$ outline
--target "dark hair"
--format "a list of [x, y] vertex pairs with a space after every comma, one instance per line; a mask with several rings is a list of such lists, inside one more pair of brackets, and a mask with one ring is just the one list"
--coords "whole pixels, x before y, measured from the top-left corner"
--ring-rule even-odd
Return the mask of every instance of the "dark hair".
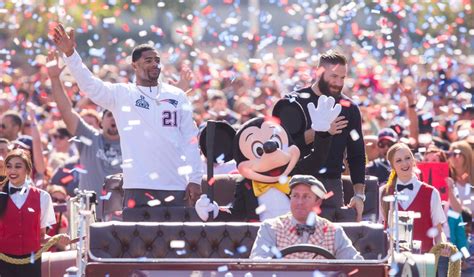
[[19, 126], [21, 129], [23, 125], [23, 122], [22, 118], [19, 113], [18, 113], [14, 111], [8, 111], [3, 114], [3, 117], [9, 116], [11, 119], [14, 125]]
[[322, 54], [321, 55], [319, 61], [318, 67], [321, 66], [329, 64], [336, 65], [346, 65], [347, 63], [347, 58], [340, 52], [334, 49], [331, 49]]
[[463, 222], [465, 222], [469, 224], [471, 224], [472, 220], [472, 214], [469, 208], [467, 207], [463, 207], [461, 214], [462, 216]]
[[[10, 151], [6, 157], [5, 160], [5, 165], [12, 159], [17, 157], [18, 158], [22, 159], [25, 164], [28, 174], [31, 174], [32, 170], [32, 164], [30, 155], [27, 151], [20, 149], [15, 149], [11, 151]], [[7, 176], [0, 184], [1, 187], [2, 185], [2, 192], [4, 192], [0, 194], [0, 218], [2, 217], [6, 209], [7, 204], [9, 195], [8, 190], [8, 186], [9, 180]]]
[[135, 47], [132, 52], [132, 62], [136, 62], [139, 58], [140, 59], [143, 52], [151, 50], [156, 50], [154, 47], [148, 44], [142, 44]]

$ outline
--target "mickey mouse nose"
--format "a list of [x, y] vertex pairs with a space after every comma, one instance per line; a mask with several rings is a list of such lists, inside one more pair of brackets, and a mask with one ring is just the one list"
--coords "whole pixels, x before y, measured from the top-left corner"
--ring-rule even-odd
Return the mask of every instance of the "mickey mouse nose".
[[268, 154], [272, 153], [276, 151], [278, 147], [278, 143], [275, 141], [268, 141], [263, 144], [263, 148], [265, 153]]

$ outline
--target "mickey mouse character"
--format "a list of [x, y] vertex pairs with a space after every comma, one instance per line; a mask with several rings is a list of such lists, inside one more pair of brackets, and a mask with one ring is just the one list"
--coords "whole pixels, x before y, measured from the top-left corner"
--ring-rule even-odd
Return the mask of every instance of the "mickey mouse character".
[[[291, 176], [297, 174], [311, 174], [314, 168], [320, 168], [325, 164], [331, 142], [331, 135], [339, 131], [335, 125], [331, 125], [341, 111], [340, 103], [335, 105], [335, 99], [331, 97], [320, 96], [317, 109], [312, 102], [308, 104], [312, 129], [316, 132], [316, 136], [311, 153], [305, 157], [301, 157], [299, 148], [290, 140], [293, 134], [303, 132], [306, 125], [306, 119], [302, 107], [295, 101], [287, 100], [279, 101], [273, 110], [274, 119], [255, 118], [246, 122], [237, 132], [226, 122], [216, 122], [216, 141], [220, 142], [214, 145], [215, 158], [224, 155], [225, 162], [234, 158], [240, 174], [245, 178], [237, 183], [233, 204], [228, 213], [220, 212], [216, 202], [212, 203], [204, 193], [195, 205], [197, 213], [202, 220], [206, 221], [212, 210], [217, 221], [259, 221], [285, 214], [289, 211], [290, 202], [288, 196], [290, 190], [288, 181]], [[206, 156], [206, 128], [201, 132], [200, 143], [202, 152]], [[261, 207], [258, 216], [256, 211], [257, 207]]]

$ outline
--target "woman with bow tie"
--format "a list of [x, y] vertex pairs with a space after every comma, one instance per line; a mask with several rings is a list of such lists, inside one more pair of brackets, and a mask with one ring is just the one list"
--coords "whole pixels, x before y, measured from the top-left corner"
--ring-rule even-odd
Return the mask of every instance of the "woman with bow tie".
[[[30, 177], [32, 170], [32, 163], [29, 155], [25, 150], [17, 149], [8, 153], [5, 159], [6, 171], [6, 178], [0, 185], [3, 189], [0, 193], [0, 252], [13, 258], [24, 258], [33, 256], [49, 238], [46, 234], [46, 227], [56, 223], [52, 201], [50, 195], [45, 191], [39, 189], [32, 185]], [[31, 263], [24, 265], [16, 265], [0, 260], [0, 276], [41, 276], [41, 258], [35, 261], [32, 259]], [[59, 243], [67, 244], [70, 238], [62, 238]]]
[[402, 143], [396, 143], [387, 151], [387, 158], [390, 163], [392, 170], [388, 182], [382, 189], [380, 202], [382, 214], [386, 227], [392, 221], [388, 219], [394, 214], [391, 205], [392, 202], [384, 201], [385, 196], [397, 194], [406, 196], [404, 201], [398, 201], [398, 211], [412, 211], [421, 214], [421, 217], [414, 219], [413, 240], [421, 241], [421, 253], [427, 253], [436, 244], [446, 241], [442, 226], [446, 221], [446, 217], [442, 207], [440, 195], [437, 189], [419, 180], [415, 173], [415, 159], [411, 151], [407, 145]]

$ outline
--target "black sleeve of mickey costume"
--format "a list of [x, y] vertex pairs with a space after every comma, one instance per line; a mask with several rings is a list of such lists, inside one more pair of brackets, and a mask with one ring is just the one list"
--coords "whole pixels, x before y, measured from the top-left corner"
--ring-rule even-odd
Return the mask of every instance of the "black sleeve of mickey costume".
[[325, 165], [330, 151], [332, 141], [332, 137], [329, 133], [325, 132], [316, 132], [315, 139], [313, 143], [313, 147], [309, 155], [303, 157], [292, 171], [291, 175], [299, 174], [303, 174], [316, 176]]
[[258, 202], [257, 198], [253, 194], [253, 192], [250, 179], [245, 179], [237, 183], [235, 190], [235, 197], [231, 209], [229, 207], [230, 213], [224, 211], [220, 211], [218, 216], [214, 221], [259, 221], [259, 217], [254, 210], [258, 207]]

